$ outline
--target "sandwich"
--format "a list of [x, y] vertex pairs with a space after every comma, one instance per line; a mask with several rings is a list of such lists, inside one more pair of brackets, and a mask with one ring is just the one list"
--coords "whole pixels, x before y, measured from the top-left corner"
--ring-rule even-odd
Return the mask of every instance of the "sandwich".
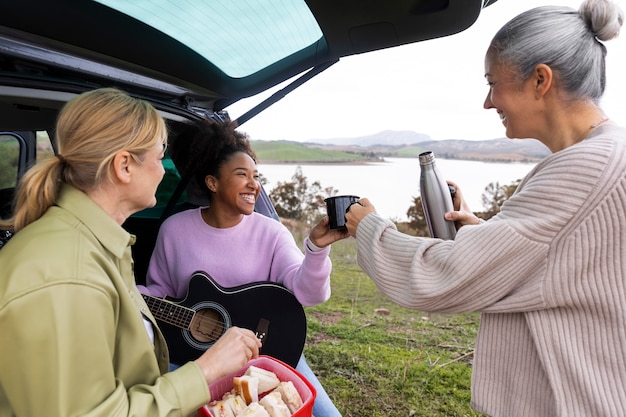
[[257, 377], [259, 381], [258, 386], [258, 393], [261, 394], [272, 390], [276, 388], [280, 383], [280, 381], [274, 372], [263, 369], [252, 365], [246, 370], [245, 375]]
[[236, 414], [233, 413], [231, 408], [223, 401], [213, 401], [207, 405], [208, 410], [213, 417], [236, 417]]
[[233, 386], [235, 394], [240, 395], [245, 401], [247, 406], [254, 402], [258, 402], [259, 396], [259, 392], [258, 388], [259, 382], [259, 378], [247, 375], [241, 375], [243, 376], [233, 378]]
[[254, 402], [245, 407], [247, 408], [235, 417], [271, 417], [267, 411], [258, 402]]
[[234, 416], [236, 416], [243, 411], [246, 407], [246, 403], [243, 397], [236, 395], [232, 393], [226, 393], [223, 397], [222, 401], [230, 408]]
[[302, 405], [302, 400], [297, 390], [291, 381], [285, 381], [280, 383], [274, 391], [280, 393], [281, 397], [283, 401], [287, 406], [292, 414], [296, 412]]
[[290, 417], [292, 414], [287, 405], [283, 401], [280, 393], [276, 392], [272, 392], [263, 397], [258, 403], [263, 406], [268, 413], [269, 413], [270, 417]]

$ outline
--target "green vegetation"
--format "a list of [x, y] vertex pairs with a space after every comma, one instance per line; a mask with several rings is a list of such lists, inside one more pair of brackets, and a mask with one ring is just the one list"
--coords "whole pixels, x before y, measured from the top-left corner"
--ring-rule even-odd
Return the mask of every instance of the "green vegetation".
[[303, 175], [302, 168], [298, 166], [290, 181], [280, 182], [270, 192], [269, 196], [274, 204], [279, 217], [298, 221], [302, 223], [309, 224], [317, 223], [322, 216], [326, 214], [326, 205], [324, 199], [337, 194], [337, 190], [332, 187], [323, 188], [319, 181], [315, 181], [309, 185], [307, 177]]
[[411, 146], [406, 146], [398, 148], [396, 151], [395, 157], [408, 158], [417, 158], [419, 154], [429, 149], [427, 149], [423, 147], [413, 145]]
[[[393, 303], [381, 293], [356, 263], [356, 241], [350, 238], [333, 244], [331, 255], [334, 269], [331, 278], [332, 295], [329, 301], [314, 307], [307, 307], [308, 330], [305, 354], [310, 365], [339, 409], [345, 417], [470, 416], [482, 416], [470, 409], [470, 386], [474, 344], [479, 322], [479, 314], [444, 315], [424, 313], [403, 308]], [[297, 241], [302, 241], [304, 230], [292, 231]]]
[[326, 150], [315, 147], [310, 147], [300, 143], [283, 141], [251, 141], [252, 146], [257, 156], [258, 160], [262, 163], [280, 162], [289, 163], [318, 163], [322, 162], [327, 163], [350, 163], [371, 160], [360, 154], [331, 150]]
[[18, 172], [17, 171], [19, 151], [19, 144], [12, 136], [6, 135], [5, 137], [3, 134], [0, 138], [0, 189], [4, 188], [13, 187], [16, 185]]

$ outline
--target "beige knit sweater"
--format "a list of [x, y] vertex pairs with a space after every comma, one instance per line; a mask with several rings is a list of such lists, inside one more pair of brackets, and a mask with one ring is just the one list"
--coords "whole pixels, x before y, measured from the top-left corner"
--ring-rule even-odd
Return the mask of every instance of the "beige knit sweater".
[[548, 157], [530, 172], [496, 217], [480, 225], [462, 227], [453, 241], [412, 237], [398, 232], [392, 222], [372, 213], [362, 220], [357, 229], [358, 263], [384, 293], [397, 303], [411, 309], [434, 312], [482, 312], [473, 368], [472, 408], [492, 416], [520, 417], [589, 416], [626, 416], [626, 129], [603, 124], [584, 141]]

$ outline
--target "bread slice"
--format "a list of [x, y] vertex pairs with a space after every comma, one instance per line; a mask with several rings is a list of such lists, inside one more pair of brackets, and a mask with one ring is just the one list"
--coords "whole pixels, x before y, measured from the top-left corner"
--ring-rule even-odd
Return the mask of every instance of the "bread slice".
[[302, 399], [299, 394], [297, 390], [291, 381], [282, 381], [274, 391], [280, 393], [283, 401], [288, 407], [292, 414], [296, 412], [302, 405]]
[[247, 406], [254, 402], [257, 402], [259, 398], [259, 392], [258, 388], [259, 378], [247, 375], [241, 375], [243, 376], [233, 378], [233, 385], [235, 394], [240, 395], [245, 401]]
[[253, 365], [246, 370], [245, 375], [256, 377], [259, 379], [258, 390], [259, 394], [263, 393], [268, 392], [276, 388], [280, 383], [280, 381], [274, 372], [257, 367]]
[[292, 414], [287, 405], [283, 402], [281, 394], [278, 392], [271, 392], [261, 399], [259, 402], [265, 409], [269, 413], [270, 417], [291, 417]]
[[231, 394], [233, 393], [229, 393], [223, 397], [222, 401], [232, 410], [233, 416], [237, 416], [240, 413], [245, 409], [247, 405], [243, 397], [239, 395]]
[[267, 411], [258, 402], [254, 402], [249, 404], [247, 408], [235, 417], [271, 417]]
[[236, 417], [236, 414], [233, 413], [231, 408], [223, 401], [213, 401], [206, 406], [213, 417]]

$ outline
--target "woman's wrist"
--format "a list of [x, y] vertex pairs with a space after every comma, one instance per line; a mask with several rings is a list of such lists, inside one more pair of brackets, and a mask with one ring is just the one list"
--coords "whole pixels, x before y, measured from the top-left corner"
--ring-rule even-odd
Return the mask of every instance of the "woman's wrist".
[[324, 248], [318, 246], [313, 243], [310, 237], [311, 236], [308, 236], [305, 242], [308, 248], [311, 252], [319, 252], [323, 250]]

